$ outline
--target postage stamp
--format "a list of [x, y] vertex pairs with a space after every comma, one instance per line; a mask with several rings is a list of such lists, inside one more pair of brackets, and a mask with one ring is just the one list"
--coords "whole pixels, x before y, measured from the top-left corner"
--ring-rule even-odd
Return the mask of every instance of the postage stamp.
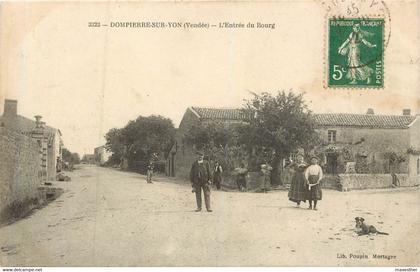
[[330, 18], [328, 22], [328, 64], [327, 79], [329, 87], [358, 88], [380, 88], [384, 86], [384, 18]]

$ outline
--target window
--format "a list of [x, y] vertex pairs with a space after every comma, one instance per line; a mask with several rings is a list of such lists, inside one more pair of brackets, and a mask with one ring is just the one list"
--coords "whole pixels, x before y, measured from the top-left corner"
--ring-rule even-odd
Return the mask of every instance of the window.
[[328, 142], [336, 142], [336, 131], [334, 130], [328, 130]]

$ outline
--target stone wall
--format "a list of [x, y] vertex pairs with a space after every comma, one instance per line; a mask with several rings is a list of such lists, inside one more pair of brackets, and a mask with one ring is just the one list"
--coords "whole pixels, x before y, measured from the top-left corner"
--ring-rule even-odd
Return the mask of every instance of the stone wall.
[[406, 187], [418, 186], [420, 182], [419, 176], [412, 176], [405, 174], [396, 174], [397, 182], [397, 186]]
[[0, 221], [4, 220], [10, 213], [22, 212], [15, 209], [31, 209], [27, 206], [37, 203], [39, 195], [40, 177], [39, 179], [40, 163], [39, 145], [34, 139], [16, 132], [11, 131], [5, 128], [0, 128], [0, 205]]
[[181, 121], [175, 137], [176, 142], [173, 146], [170, 152], [172, 155], [168, 156], [168, 160], [167, 165], [168, 170], [167, 175], [171, 176], [175, 176], [184, 179], [188, 179], [191, 166], [192, 163], [197, 156], [196, 155], [194, 149], [183, 141], [184, 136], [188, 131], [192, 125], [199, 123], [198, 117], [188, 108]]
[[409, 176], [408, 174], [396, 174], [394, 177], [390, 174], [339, 174], [339, 182], [341, 186], [341, 190], [345, 191], [355, 189], [369, 189], [378, 188], [401, 187], [410, 187], [419, 185], [419, 180]]
[[341, 189], [345, 191], [357, 189], [385, 188], [392, 187], [393, 182], [393, 178], [391, 174], [339, 174]]
[[59, 137], [57, 132], [55, 132], [52, 137], [51, 141], [52, 142], [48, 144], [47, 151], [47, 180], [50, 181], [54, 181], [56, 180], [57, 168], [56, 170], [57, 164], [57, 158], [59, 155], [57, 150], [58, 146]]
[[[410, 179], [412, 183], [417, 183], [417, 185], [420, 181], [420, 154], [416, 153], [414, 154], [410, 154], [409, 157], [409, 171]], [[419, 151], [420, 149], [420, 114], [419, 116], [418, 114], [416, 119], [410, 127], [409, 129], [410, 133], [410, 148], [415, 149], [413, 150]]]

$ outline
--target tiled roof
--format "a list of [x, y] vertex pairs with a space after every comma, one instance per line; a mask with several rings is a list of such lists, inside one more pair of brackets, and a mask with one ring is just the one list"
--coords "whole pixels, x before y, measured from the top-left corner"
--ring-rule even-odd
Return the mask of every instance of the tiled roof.
[[213, 119], [229, 121], [243, 121], [247, 119], [245, 114], [241, 109], [229, 108], [209, 108], [195, 107], [191, 107], [192, 110], [199, 115], [200, 118], [205, 119]]
[[315, 121], [317, 125], [322, 126], [354, 127], [377, 128], [407, 128], [415, 120], [416, 116], [402, 115], [379, 115], [359, 114], [337, 113], [332, 113], [328, 114], [314, 114]]
[[[416, 116], [404, 115], [392, 115], [360, 114], [338, 113], [327, 113], [325, 114], [313, 114], [315, 121], [318, 126], [343, 127], [378, 128], [407, 128], [415, 120]], [[227, 108], [213, 108], [191, 107], [194, 112], [198, 114], [201, 119], [213, 119], [229, 121], [247, 121], [246, 114], [241, 109]]]

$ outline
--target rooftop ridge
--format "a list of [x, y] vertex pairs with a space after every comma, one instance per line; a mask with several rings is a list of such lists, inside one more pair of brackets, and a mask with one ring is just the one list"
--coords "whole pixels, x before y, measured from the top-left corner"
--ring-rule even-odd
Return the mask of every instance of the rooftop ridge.
[[[415, 121], [417, 117], [413, 115], [401, 115], [379, 114], [353, 113], [313, 113], [315, 121], [318, 126], [355, 127], [375, 128], [400, 129], [409, 128], [411, 124]], [[198, 118], [205, 119], [210, 119], [232, 121], [246, 121], [247, 117], [247, 114], [243, 112], [241, 108], [223, 107], [214, 108], [210, 107], [204, 107], [192, 106], [191, 108]]]
[[313, 115], [348, 115], [367, 116], [371, 116], [392, 117], [403, 117], [407, 118], [411, 117], [412, 118], [416, 116], [414, 115], [407, 115], [389, 114], [375, 114], [357, 113], [313, 113]]
[[[343, 112], [331, 113], [333, 112], [327, 113], [314, 113], [314, 112], [311, 114], [316, 115], [354, 115], [373, 116], [380, 116], [399, 117], [409, 118], [408, 117], [414, 118], [416, 115], [409, 115], [391, 114], [380, 114], [374, 113], [376, 114], [356, 113], [349, 113]], [[216, 110], [236, 110], [240, 111], [246, 109], [241, 108], [229, 107], [217, 107], [199, 106], [192, 106], [189, 108], [197, 109]], [[420, 114], [416, 114], [420, 116]]]

